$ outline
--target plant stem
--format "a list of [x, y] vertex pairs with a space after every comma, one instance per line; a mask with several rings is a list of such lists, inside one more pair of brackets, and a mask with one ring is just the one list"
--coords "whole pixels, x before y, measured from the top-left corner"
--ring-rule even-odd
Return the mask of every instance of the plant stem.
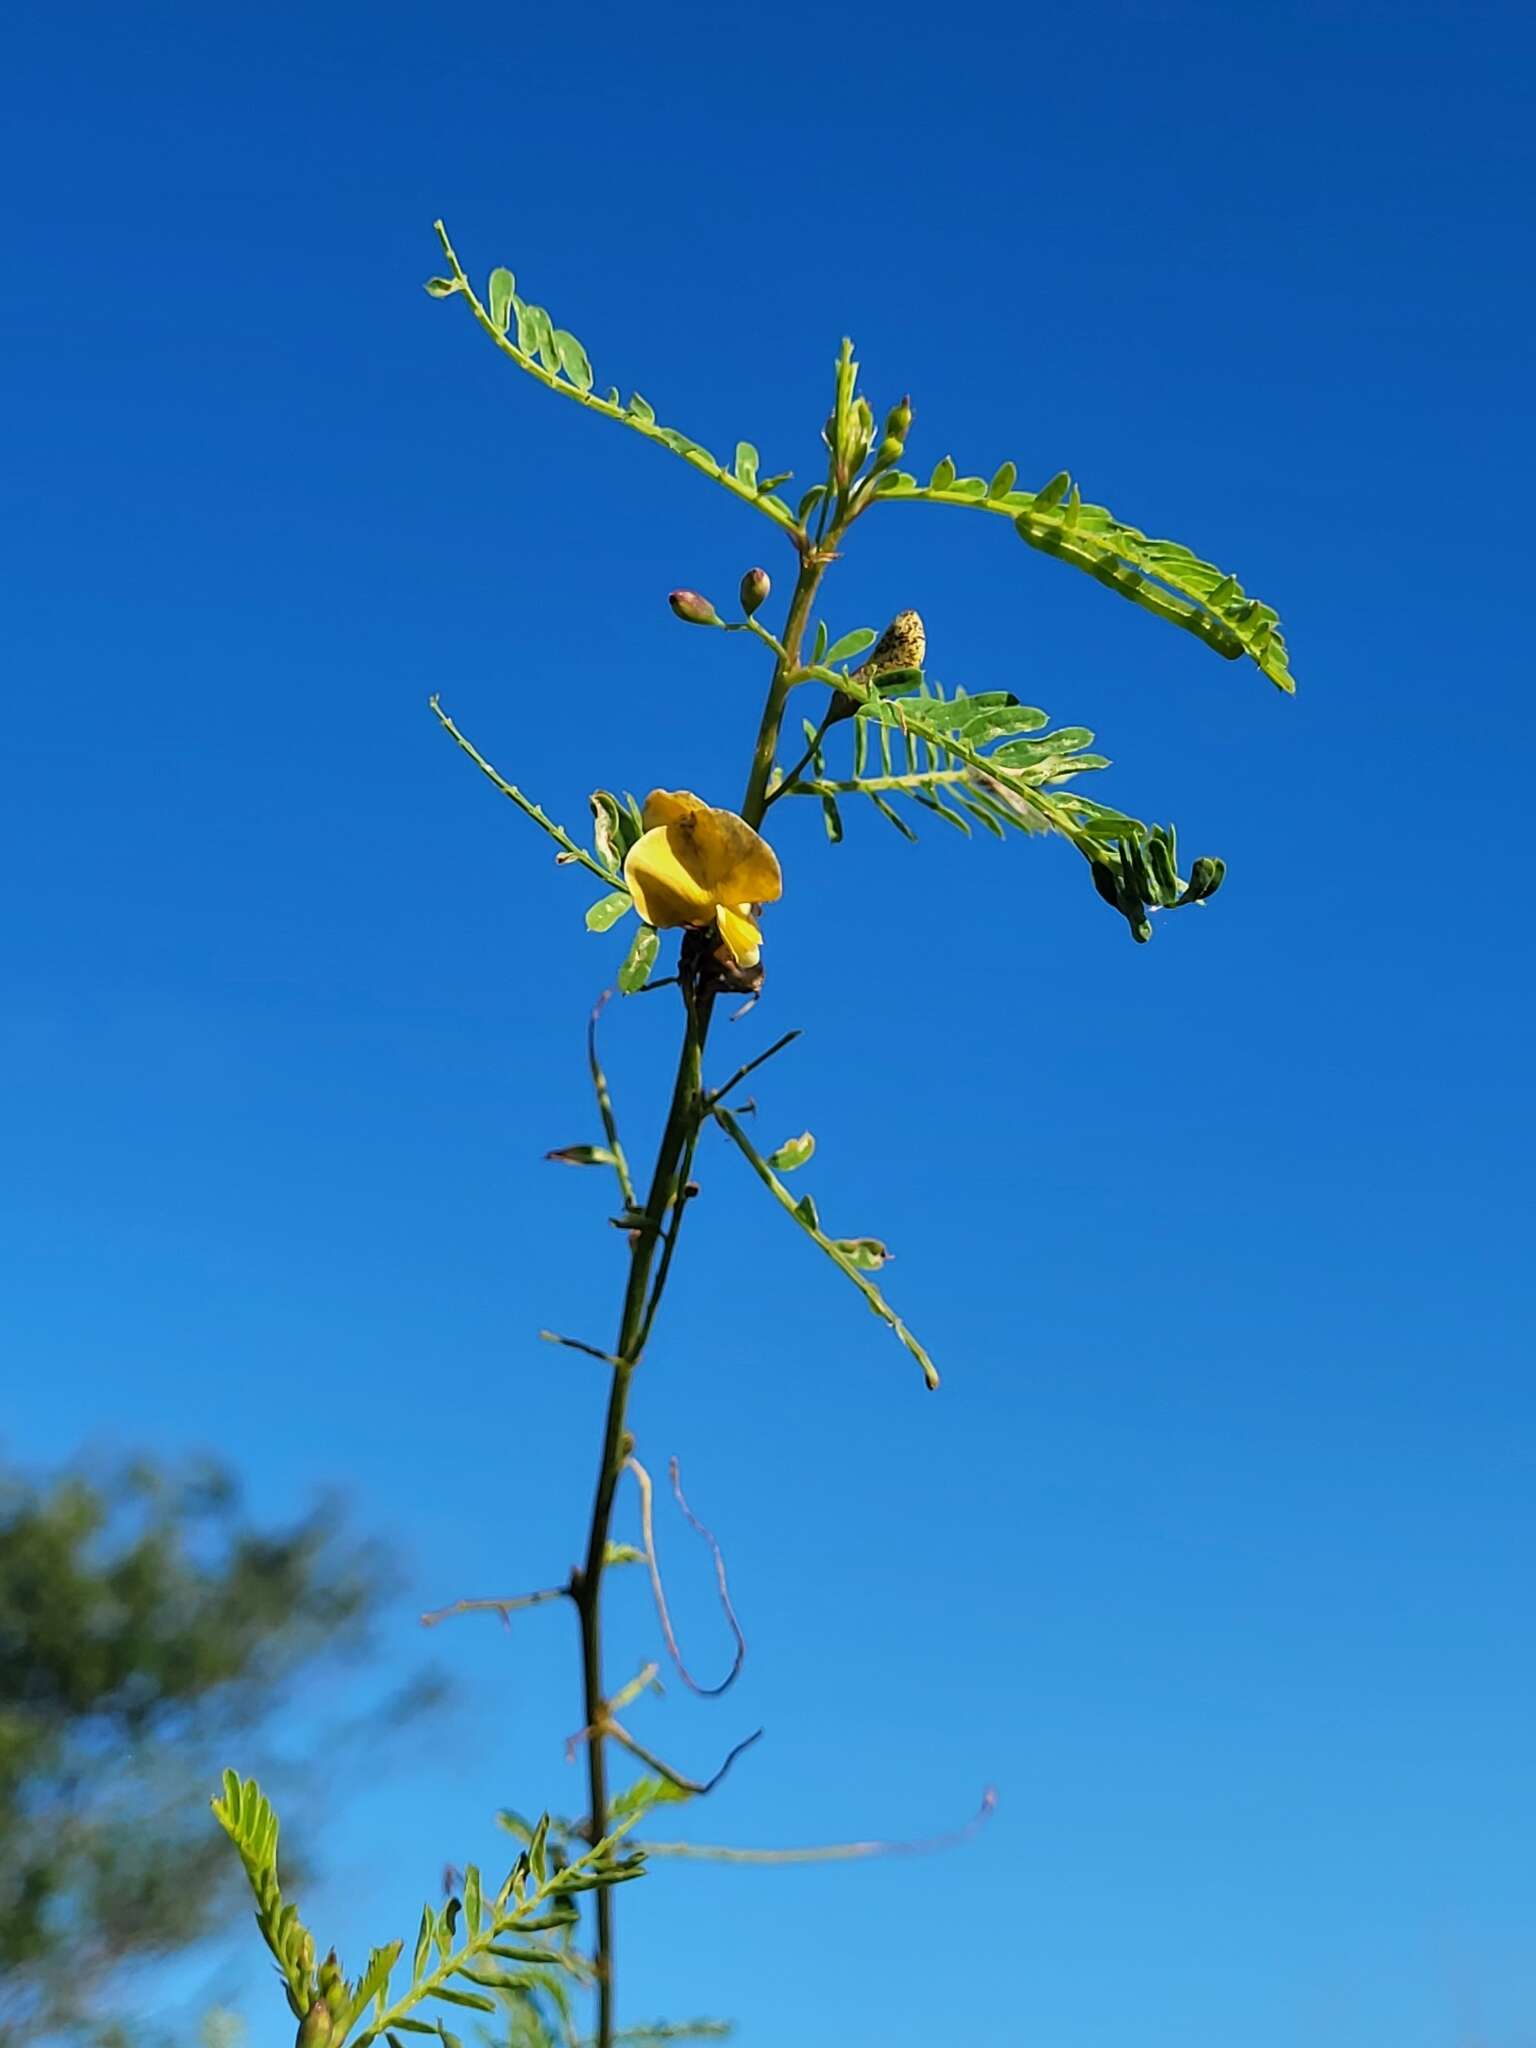
[[809, 548], [804, 551], [783, 634], [783, 654], [777, 662], [763, 711], [740, 815], [755, 829], [767, 806], [768, 786], [789, 691], [798, 675], [801, 644], [814, 599], [827, 564], [823, 552]]
[[[615, 1494], [629, 1450], [626, 1421], [630, 1385], [652, 1325], [679, 1231], [686, 1176], [704, 1111], [702, 1061], [714, 1000], [683, 980], [686, 1022], [671, 1103], [658, 1149], [641, 1224], [634, 1233], [584, 1562], [573, 1578], [573, 1593], [580, 1621], [590, 1837], [595, 1843], [606, 1833], [609, 1802], [604, 1724], [608, 1706], [602, 1670], [602, 1588]], [[754, 828], [762, 817], [788, 695], [800, 672], [800, 649], [828, 555], [807, 545], [804, 549], [763, 711], [741, 814]], [[596, 1956], [598, 2019], [594, 2048], [612, 2048], [615, 2022], [614, 1912], [610, 1887], [596, 1890]], [[650, 1279], [665, 1232], [662, 1266], [653, 1292]]]
[[[607, 1828], [608, 1802], [605, 1737], [600, 1729], [606, 1710], [601, 1651], [601, 1593], [615, 1492], [627, 1453], [625, 1422], [630, 1384], [641, 1354], [649, 1278], [665, 1219], [673, 1203], [682, 1199], [680, 1167], [689, 1135], [695, 1128], [702, 1089], [702, 1055], [712, 1004], [685, 987], [686, 1025], [670, 1109], [656, 1159], [642, 1224], [635, 1233], [606, 1417], [585, 1560], [576, 1580], [576, 1602], [580, 1618], [591, 1840], [601, 1840]], [[611, 2048], [614, 2020], [614, 1948], [612, 1895], [606, 1885], [596, 1891], [598, 2001], [598, 2048]]]

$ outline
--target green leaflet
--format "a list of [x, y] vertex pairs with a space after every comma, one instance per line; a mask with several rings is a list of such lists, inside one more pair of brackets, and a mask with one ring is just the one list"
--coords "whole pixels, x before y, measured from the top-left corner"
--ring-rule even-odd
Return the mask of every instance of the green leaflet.
[[604, 870], [617, 874], [622, 872], [625, 858], [640, 835], [641, 825], [633, 814], [611, 791], [597, 790], [588, 798], [594, 821], [593, 832], [594, 850]]
[[835, 1240], [836, 1246], [859, 1271], [878, 1271], [889, 1259], [891, 1255], [882, 1241], [871, 1238]]
[[786, 1141], [768, 1155], [768, 1164], [780, 1173], [794, 1171], [808, 1162], [815, 1152], [815, 1139], [811, 1132], [807, 1131], [799, 1136]]
[[566, 330], [558, 329], [554, 331], [553, 339], [559, 366], [578, 390], [585, 394], [590, 392], [593, 384], [593, 372], [585, 351], [578, 339]]
[[624, 995], [636, 993], [647, 984], [659, 951], [659, 935], [653, 927], [642, 923], [638, 928], [626, 958], [619, 971], [617, 984]]
[[836, 662], [849, 660], [862, 653], [875, 644], [878, 635], [872, 628], [858, 628], [842, 636], [818, 658], [829, 665]]
[[609, 1805], [609, 1818], [612, 1823], [637, 1818], [658, 1805], [684, 1802], [693, 1796], [687, 1789], [659, 1776], [645, 1776], [635, 1781], [615, 1795]]
[[504, 267], [498, 267], [491, 272], [488, 284], [487, 305], [492, 325], [503, 335], [507, 333], [515, 291], [515, 279], [512, 273]]
[[615, 890], [590, 906], [585, 915], [585, 922], [588, 930], [598, 933], [607, 931], [633, 908], [633, 900], [627, 890]]

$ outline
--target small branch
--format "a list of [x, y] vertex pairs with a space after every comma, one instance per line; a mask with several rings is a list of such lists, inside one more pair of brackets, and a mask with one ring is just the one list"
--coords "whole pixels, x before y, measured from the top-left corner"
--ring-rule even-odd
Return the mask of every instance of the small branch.
[[883, 1320], [918, 1364], [930, 1391], [939, 1386], [941, 1377], [926, 1350], [862, 1270], [857, 1267], [838, 1243], [827, 1236], [803, 1209], [750, 1140], [733, 1114], [724, 1108], [713, 1107], [710, 1114], [732, 1140], [775, 1199], [861, 1293], [873, 1313]]
[[807, 765], [817, 758], [827, 733], [834, 721], [833, 711], [839, 701], [834, 694], [820, 723], [796, 764], [766, 796], [764, 806], [765, 812], [782, 796], [799, 792], [798, 779]]
[[[544, 367], [535, 357], [526, 354], [495, 323], [474, 290], [450, 242], [442, 220], [433, 224], [454, 278], [478, 322], [499, 350], [542, 384], [587, 409], [614, 420], [676, 454], [682, 453], [667, 437], [670, 430], [604, 398], [592, 390], [583, 390]], [[749, 487], [702, 450], [684, 457], [739, 499], [763, 513], [794, 539], [798, 530], [787, 508]]]
[[573, 1588], [568, 1584], [506, 1599], [461, 1599], [439, 1609], [423, 1613], [420, 1618], [422, 1627], [433, 1627], [448, 1619], [468, 1613], [491, 1612], [498, 1614], [504, 1625], [510, 1626], [510, 1613], [561, 1599], [574, 1599]]
[[588, 1343], [547, 1330], [541, 1329], [538, 1333], [540, 1340], [576, 1350], [612, 1367], [621, 1367], [623, 1362], [612, 1354]]
[[755, 1864], [800, 1864], [814, 1862], [853, 1860], [896, 1855], [925, 1855], [961, 1845], [981, 1830], [997, 1806], [996, 1789], [988, 1787], [976, 1814], [962, 1827], [940, 1835], [910, 1842], [867, 1841], [788, 1849], [750, 1849], [686, 1843], [638, 1842], [634, 1845], [648, 1855]]
[[614, 1716], [616, 1712], [630, 1705], [643, 1692], [652, 1686], [660, 1693], [659, 1665], [651, 1661], [610, 1700], [600, 1703], [600, 1710], [592, 1721], [566, 1738], [564, 1749], [566, 1762], [573, 1761], [577, 1752], [584, 1744], [596, 1747], [602, 1739], [619, 1732]]
[[747, 1645], [729, 1600], [722, 1557], [714, 1537], [691, 1515], [678, 1487], [676, 1459], [671, 1461], [670, 1469], [677, 1498], [690, 1522], [707, 1539], [715, 1556], [721, 1599], [737, 1648], [729, 1674], [717, 1686], [704, 1686], [691, 1675], [681, 1654], [670, 1617], [656, 1551], [653, 1522], [653, 1489], [648, 1471], [632, 1454], [626, 1462], [635, 1479], [640, 1499], [642, 1541], [658, 1619], [669, 1655], [685, 1684], [698, 1696], [714, 1698], [725, 1694], [740, 1673]]
[[753, 617], [737, 622], [721, 622], [727, 632], [750, 632], [766, 645], [781, 659], [787, 661], [789, 657], [782, 643]]
[[439, 698], [435, 693], [429, 700], [429, 707], [448, 734], [502, 793], [561, 846], [568, 862], [581, 864], [611, 889], [623, 887], [623, 878], [618, 872], [603, 865], [584, 849], [522, 792], [504, 779], [478, 751], [442, 709]]
[[601, 1012], [615, 992], [610, 988], [601, 994], [590, 1015], [587, 1034], [589, 1067], [597, 1103], [609, 1149], [613, 1154], [616, 1173], [625, 1207], [636, 1207], [636, 1194], [625, 1154], [620, 1140], [610, 1092], [597, 1052], [597, 1027]]
[[733, 1076], [720, 1087], [708, 1093], [703, 1100], [702, 1108], [707, 1113], [712, 1113], [716, 1105], [745, 1078], [804, 1033], [798, 1028], [785, 1033], [765, 1051], [739, 1068]]
[[765, 1731], [761, 1728], [734, 1746], [711, 1778], [705, 1781], [694, 1780], [678, 1771], [640, 1743], [616, 1722], [606, 1722], [602, 1731], [616, 1740], [660, 1776], [692, 1796], [707, 1796], [720, 1784], [738, 1758], [763, 1737]]

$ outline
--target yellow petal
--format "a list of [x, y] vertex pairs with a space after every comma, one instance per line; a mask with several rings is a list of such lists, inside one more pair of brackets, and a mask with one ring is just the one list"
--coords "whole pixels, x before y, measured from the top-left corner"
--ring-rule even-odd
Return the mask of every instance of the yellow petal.
[[749, 968], [756, 966], [760, 958], [760, 930], [750, 916], [742, 909], [721, 905], [717, 910], [716, 923], [719, 936], [738, 966]]
[[647, 829], [667, 825], [709, 808], [700, 798], [687, 791], [669, 791], [657, 789], [648, 794], [643, 807], [643, 820]]
[[658, 928], [707, 925], [711, 920], [715, 906], [712, 894], [702, 886], [692, 868], [684, 863], [673, 840], [679, 833], [678, 826], [658, 826], [645, 832], [631, 849], [625, 861], [625, 879], [643, 920]]
[[[669, 900], [674, 911], [685, 901], [690, 907], [689, 915], [667, 914], [661, 921], [668, 924], [709, 923], [709, 915], [697, 915], [700, 905], [759, 903], [777, 900], [782, 893], [781, 870], [771, 847], [733, 811], [708, 806], [690, 791], [653, 790], [646, 799], [643, 816], [648, 829], [631, 853], [630, 862], [646, 846], [641, 867], [661, 879], [671, 893]], [[668, 857], [663, 864], [658, 849], [647, 845], [659, 832], [666, 835]], [[637, 890], [643, 916], [654, 923], [644, 906]], [[626, 861], [626, 878], [635, 886]]]
[[727, 810], [714, 809], [703, 812], [694, 822], [694, 833], [704, 862], [706, 882], [720, 902], [731, 904], [778, 901], [782, 893], [782, 878], [778, 860], [771, 847], [742, 818]]

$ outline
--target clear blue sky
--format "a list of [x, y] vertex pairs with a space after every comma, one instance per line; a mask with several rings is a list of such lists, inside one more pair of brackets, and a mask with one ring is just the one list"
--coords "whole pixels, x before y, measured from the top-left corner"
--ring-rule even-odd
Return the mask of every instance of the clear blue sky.
[[[421, 1604], [558, 1579], [579, 1546], [603, 1369], [535, 1342], [541, 1324], [605, 1341], [621, 1276], [604, 1188], [539, 1156], [592, 1134], [579, 1031], [619, 947], [581, 929], [588, 893], [437, 733], [429, 691], [556, 814], [574, 821], [599, 782], [736, 797], [763, 675], [747, 649], [674, 623], [663, 599], [680, 582], [725, 596], [776, 536], [679, 462], [544, 396], [422, 289], [441, 212], [475, 273], [504, 260], [617, 381], [716, 448], [743, 436], [809, 477], [838, 337], [853, 333], [877, 403], [913, 391], [915, 463], [1073, 471], [1124, 518], [1207, 551], [1284, 610], [1301, 690], [1294, 702], [980, 520], [908, 507], [858, 531], [831, 607], [839, 628], [921, 607], [937, 674], [1095, 726], [1116, 764], [1099, 791], [1231, 862], [1224, 899], [1136, 950], [1059, 846], [900, 840], [873, 817], [828, 851], [813, 810], [784, 821], [767, 999], [728, 1041], [741, 1058], [793, 1024], [806, 1033], [759, 1089], [766, 1136], [818, 1133], [811, 1187], [836, 1227], [892, 1241], [891, 1292], [945, 1367], [939, 1395], [716, 1144], [705, 1151], [681, 1287], [637, 1390], [636, 1427], [654, 1468], [672, 1452], [727, 1548], [752, 1655], [736, 1695], [641, 1709], [643, 1735], [702, 1770], [760, 1722], [768, 1736], [693, 1824], [700, 1838], [765, 1843], [941, 1830], [1000, 1788], [991, 1829], [947, 1858], [797, 1874], [667, 1870], [623, 1900], [625, 2013], [735, 2013], [744, 2048], [969, 2041], [1061, 2048], [1511, 2048], [1536, 2041], [1536, 1681], [1530, 1275], [1529, 410], [1532, 30], [1514, 6], [831, 9], [201, 8], [27, 8], [7, 40], [5, 1001], [5, 1449], [40, 1466], [91, 1443], [227, 1450], [274, 1517], [336, 1482], [407, 1567], [387, 1640], [405, 1669]], [[555, 1611], [437, 1639], [463, 1687], [450, 1732], [335, 1826], [311, 1915], [350, 1950], [406, 1928], [445, 1860], [496, 1855], [495, 1806], [581, 1803], [559, 1745], [577, 1718], [571, 1626]], [[641, 1125], [674, 1025], [661, 997], [614, 1018], [607, 1039], [622, 1110]], [[702, 1557], [663, 1527], [700, 1663], [723, 1656]], [[639, 1585], [614, 1599], [616, 1675], [653, 1640]], [[244, 1950], [260, 2044], [279, 2028], [262, 1969]]]

